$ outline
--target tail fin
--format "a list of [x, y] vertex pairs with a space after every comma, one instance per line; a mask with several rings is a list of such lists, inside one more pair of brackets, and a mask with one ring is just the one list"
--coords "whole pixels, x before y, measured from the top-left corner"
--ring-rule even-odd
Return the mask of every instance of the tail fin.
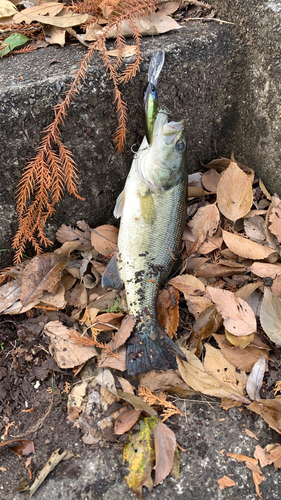
[[153, 327], [153, 333], [151, 333], [151, 326], [149, 329], [147, 325], [143, 327], [141, 332], [136, 332], [134, 336], [128, 341], [126, 359], [127, 373], [130, 375], [135, 376], [154, 370], [160, 370], [177, 369], [176, 355], [178, 355], [185, 360], [185, 356], [178, 346], [174, 343], [160, 326]]

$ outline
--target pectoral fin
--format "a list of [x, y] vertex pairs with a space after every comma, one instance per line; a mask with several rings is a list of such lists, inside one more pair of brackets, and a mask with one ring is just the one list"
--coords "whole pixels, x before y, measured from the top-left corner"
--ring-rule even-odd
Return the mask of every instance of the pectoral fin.
[[118, 197], [116, 203], [113, 214], [116, 218], [120, 218], [122, 215], [124, 207], [125, 199], [125, 190], [123, 190]]
[[123, 283], [119, 273], [118, 266], [118, 251], [116, 251], [107, 266], [103, 274], [101, 283], [102, 287], [107, 288], [111, 288], [117, 290], [121, 290], [123, 287]]
[[141, 213], [144, 220], [147, 224], [152, 225], [155, 219], [156, 214], [155, 211], [154, 201], [152, 196], [150, 193], [142, 197], [140, 194], [140, 199]]

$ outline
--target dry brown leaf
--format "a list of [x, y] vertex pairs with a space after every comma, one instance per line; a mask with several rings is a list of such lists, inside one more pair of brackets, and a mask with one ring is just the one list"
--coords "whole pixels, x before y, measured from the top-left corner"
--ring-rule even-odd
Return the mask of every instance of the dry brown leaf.
[[154, 436], [155, 456], [156, 460], [155, 473], [155, 477], [154, 486], [160, 484], [170, 473], [172, 469], [174, 460], [174, 456], [176, 448], [176, 438], [174, 433], [168, 426], [159, 421], [154, 429]]
[[44, 326], [44, 333], [50, 337], [50, 342], [49, 349], [51, 354], [59, 367], [64, 369], [78, 366], [84, 363], [89, 359], [98, 355], [94, 346], [89, 347], [77, 344], [77, 343], [69, 331], [70, 330], [59, 321], [51, 321]]
[[[236, 378], [234, 385], [232, 382], [238, 375], [234, 367], [227, 362], [222, 353], [219, 351], [206, 344], [206, 356], [212, 356], [212, 349], [219, 352], [216, 355], [216, 362], [219, 358], [219, 363], [212, 370], [214, 376], [209, 374], [203, 365], [194, 354], [183, 349], [187, 359], [187, 363], [178, 357], [177, 358], [178, 365], [182, 377], [185, 382], [196, 391], [202, 392], [204, 394], [220, 397], [225, 397], [243, 402], [248, 402], [249, 400], [243, 395], [243, 386], [236, 383], [240, 380]], [[207, 360], [207, 365], [211, 366], [212, 362]], [[228, 380], [228, 371], [230, 373], [230, 377]]]
[[223, 238], [225, 243], [230, 250], [236, 254], [247, 259], [251, 259], [255, 260], [268, 258], [267, 257], [276, 251], [271, 248], [263, 246], [246, 238], [236, 234], [233, 234], [223, 230]]
[[252, 183], [248, 177], [238, 166], [235, 162], [231, 162], [226, 170], [222, 174], [218, 183], [217, 190], [217, 201], [219, 209], [223, 215], [234, 222], [247, 214], [250, 210], [253, 202]]
[[177, 276], [169, 280], [168, 284], [171, 284], [185, 295], [195, 295], [193, 296], [203, 295], [205, 292], [205, 287], [203, 283], [199, 279], [192, 275], [186, 274], [184, 274], [180, 276]]
[[64, 309], [67, 304], [67, 302], [65, 298], [65, 289], [64, 287], [61, 283], [58, 287], [57, 291], [53, 294], [49, 292], [45, 291], [44, 291], [42, 296], [36, 307], [40, 308], [40, 306], [49, 306], [53, 307], [57, 309]]
[[115, 251], [117, 247], [118, 229], [111, 225], [103, 225], [91, 230], [91, 240], [92, 244], [97, 251], [101, 254], [105, 256], [109, 256]]
[[[262, 495], [259, 489], [259, 486], [264, 479], [264, 478], [260, 473], [255, 470], [252, 471], [252, 472], [254, 484], [255, 484], [255, 489], [257, 494], [259, 498], [262, 498]], [[246, 463], [247, 467], [250, 468], [248, 463]]]
[[171, 339], [175, 334], [178, 328], [179, 316], [179, 293], [177, 289], [172, 286], [167, 286], [167, 288], [161, 290], [158, 296], [157, 304], [157, 308], [158, 320], [160, 324], [169, 336]]
[[212, 277], [224, 277], [231, 276], [234, 274], [245, 274], [246, 270], [245, 265], [222, 259], [218, 262], [214, 262], [204, 263], [203, 262], [196, 273], [196, 277], [203, 277], [207, 278]]
[[262, 467], [272, 464], [273, 462], [276, 469], [281, 467], [281, 445], [279, 444], [269, 444], [263, 449], [261, 446], [257, 445], [255, 449], [254, 457], [259, 460], [261, 468]]
[[65, 225], [67, 224], [62, 224], [56, 233], [56, 238], [60, 243], [64, 243], [68, 241], [78, 241], [79, 243], [77, 250], [89, 251], [92, 247], [91, 240], [91, 229], [85, 221], [77, 221], [77, 225], [79, 229], [75, 229], [70, 226]]
[[188, 307], [189, 313], [191, 314], [197, 319], [201, 313], [211, 306], [212, 306], [212, 302], [208, 299], [209, 298], [190, 295], [185, 295], [185, 299]]
[[74, 306], [74, 307], [83, 308], [87, 305], [88, 300], [87, 291], [84, 284], [82, 283], [78, 283], [75, 287], [70, 290], [66, 291], [65, 298], [68, 304]]
[[219, 173], [214, 169], [210, 169], [210, 170], [204, 173], [202, 177], [202, 183], [205, 189], [209, 190], [207, 191], [216, 192], [217, 190], [217, 188], [220, 177]]
[[264, 350], [269, 347], [265, 345], [261, 346], [257, 345], [258, 341], [256, 336], [252, 345], [248, 345], [244, 350], [238, 347], [235, 347], [228, 342], [224, 335], [214, 334], [213, 335], [226, 359], [237, 368], [249, 373], [252, 369], [257, 360], [263, 355], [267, 361], [269, 355], [267, 350]]
[[125, 379], [121, 377], [117, 377], [121, 385], [121, 387], [123, 391], [124, 392], [132, 394], [135, 394], [134, 389], [134, 388], [130, 383], [130, 382]]
[[256, 215], [256, 216], [246, 219], [244, 219], [244, 227], [246, 235], [249, 239], [255, 242], [262, 244], [266, 241], [266, 231], [265, 220], [260, 216]]
[[129, 315], [124, 318], [123, 319], [120, 327], [115, 337], [112, 345], [112, 349], [115, 350], [117, 349], [124, 344], [129, 337], [130, 336], [135, 324], [135, 319], [133, 316]]
[[122, 435], [123, 434], [132, 428], [139, 418], [141, 412], [142, 411], [133, 409], [133, 410], [127, 412], [122, 414], [121, 416], [116, 419], [114, 429], [114, 433], [118, 435]]
[[92, 326], [96, 329], [99, 330], [103, 331], [119, 329], [121, 325], [121, 320], [124, 316], [124, 314], [122, 313], [104, 313], [102, 314], [97, 316], [95, 321]]
[[118, 390], [117, 393], [120, 398], [128, 402], [137, 410], [143, 411], [147, 412], [150, 416], [155, 416], [158, 414], [157, 413], [153, 408], [143, 401], [143, 399], [138, 396], [131, 394], [126, 393]]
[[224, 476], [217, 481], [218, 485], [219, 486], [221, 490], [226, 489], [226, 488], [236, 486], [236, 485], [235, 481], [228, 477], [228, 476]]
[[[32, 7], [24, 10], [18, 13], [14, 16], [14, 22], [17, 23], [25, 22], [28, 24], [30, 23], [33, 15], [38, 16], [36, 15], [47, 16], [55, 16], [61, 12], [64, 8], [64, 4], [60, 3], [49, 2], [43, 4]], [[28, 18], [27, 22], [26, 18]]]
[[208, 237], [207, 238], [202, 245], [198, 248], [197, 253], [205, 255], [215, 250], [219, 250], [221, 248], [223, 241], [223, 237], [221, 236], [216, 236]]
[[152, 371], [148, 373], [143, 374], [139, 376], [139, 387], [147, 387], [150, 391], [154, 393], [158, 391], [171, 392], [169, 393], [180, 395], [178, 396], [184, 397], [191, 396], [197, 394], [189, 386], [185, 384], [180, 376], [176, 371], [172, 370], [168, 370], [164, 372], [160, 372]]
[[[5, 20], [5, 18], [7, 18], [15, 15], [18, 11], [14, 4], [11, 1], [7, 0], [1, 0], [0, 9], [0, 16], [1, 21], [6, 21]], [[3, 20], [1, 18], [4, 18]]]
[[[123, 58], [135, 56], [137, 47], [136, 45], [127, 45], [127, 44], [123, 47], [122, 52], [122, 56]], [[118, 49], [114, 49], [107, 51], [107, 54], [112, 57], [119, 57], [120, 55], [120, 50]]]
[[269, 228], [270, 232], [276, 237], [279, 244], [281, 243], [281, 202], [280, 198], [276, 195], [272, 197], [272, 202], [268, 210]]
[[[259, 437], [258, 439], [257, 436], [250, 430], [246, 428], [245, 427], [245, 432], [249, 437], [253, 438], [258, 441], [259, 441]], [[254, 457], [257, 458], [259, 457]]]
[[257, 276], [261, 277], [262, 278], [270, 277], [270, 278], [274, 279], [278, 276], [281, 276], [281, 265], [258, 262], [254, 262], [250, 267], [250, 271]]
[[260, 321], [263, 329], [273, 343], [281, 347], [281, 298], [277, 297], [272, 293], [265, 287], [264, 290], [264, 296], [261, 307], [260, 314]]
[[[110, 355], [106, 352], [102, 351], [98, 365], [101, 368], [109, 368], [118, 370], [122, 372], [126, 370], [126, 348], [125, 346], [121, 346], [117, 351], [118, 358], [114, 356]], [[108, 345], [112, 348], [112, 340]]]
[[208, 286], [206, 290], [217, 307], [224, 320], [224, 325], [227, 331], [237, 336], [244, 336], [249, 335], [256, 331], [257, 329], [256, 319], [254, 313], [248, 304], [244, 300], [235, 297], [234, 293]]
[[277, 399], [269, 399], [265, 400], [261, 400], [258, 402], [255, 401], [248, 405], [248, 409], [260, 415], [270, 427], [280, 434], [281, 434], [281, 401]]
[[247, 284], [238, 290], [234, 293], [235, 297], [240, 298], [246, 301], [250, 296], [261, 284], [262, 283], [258, 281], [256, 282]]
[[249, 396], [252, 400], [259, 401], [260, 399], [260, 395], [259, 393], [262, 386], [263, 380], [264, 375], [266, 367], [266, 362], [264, 356], [262, 356], [255, 364], [253, 367], [251, 372], [248, 378], [246, 386], [246, 390]]
[[256, 465], [258, 464], [258, 460], [254, 458], [245, 455], [239, 454], [227, 453], [227, 455], [228, 457], [236, 459], [239, 463], [247, 462]]
[[46, 25], [43, 29], [45, 38], [48, 43], [51, 44], [59, 44], [60, 46], [64, 46], [65, 42], [66, 28], [57, 27], [57, 26]]
[[38, 301], [42, 296], [44, 291], [46, 290], [51, 293], [55, 293], [59, 285], [62, 271], [68, 261], [67, 257], [59, 255], [56, 253], [47, 253], [35, 257], [28, 263], [23, 272], [20, 296], [20, 300], [23, 306], [25, 306], [32, 302]]
[[214, 204], [207, 205], [199, 208], [194, 216], [188, 224], [191, 227], [193, 235], [196, 237], [199, 242], [203, 243], [207, 236], [213, 236], [217, 230], [220, 219], [220, 214], [215, 202]]
[[0, 313], [11, 306], [12, 305], [17, 301], [19, 300], [21, 291], [21, 284], [20, 279], [15, 279], [15, 280], [8, 282], [0, 287]]
[[[67, 28], [80, 25], [86, 22], [88, 18], [88, 14], [74, 14], [70, 11], [69, 11], [63, 15], [53, 16], [42, 15], [30, 12], [34, 9], [43, 8], [47, 4], [43, 4], [34, 8], [26, 9], [17, 14], [13, 18], [16, 23], [24, 22], [27, 24], [34, 22], [39, 22], [43, 24], [54, 26], [62, 28]], [[59, 5], [63, 7], [63, 4], [57, 4]], [[51, 5], [55, 5], [52, 2]]]
[[242, 402], [238, 401], [234, 401], [230, 399], [226, 398], [222, 398], [221, 401], [220, 407], [224, 409], [225, 410], [229, 410], [230, 408], [239, 407], [242, 405]]

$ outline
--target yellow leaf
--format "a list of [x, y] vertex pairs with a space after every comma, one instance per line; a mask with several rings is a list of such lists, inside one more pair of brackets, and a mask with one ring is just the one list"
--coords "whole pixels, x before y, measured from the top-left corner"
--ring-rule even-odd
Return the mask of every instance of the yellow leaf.
[[233, 335], [225, 329], [225, 335], [228, 341], [233, 345], [241, 348], [242, 349], [243, 349], [249, 345], [254, 339], [255, 333], [253, 332], [252, 334], [245, 336], [241, 336]]
[[136, 495], [140, 500], [142, 497], [142, 487], [146, 486], [150, 491], [153, 486], [153, 481], [151, 475], [155, 462], [154, 440], [153, 431], [158, 422], [158, 417], [149, 417], [139, 421], [140, 429], [137, 433], [129, 434], [129, 442], [124, 445], [123, 458], [123, 462], [126, 466], [129, 474], [124, 477], [128, 486]]
[[228, 232], [223, 230], [223, 238], [225, 243], [230, 250], [241, 257], [252, 259], [264, 259], [276, 251], [271, 248], [263, 246], [244, 237], [234, 234]]
[[223, 174], [222, 174], [217, 187], [217, 200], [219, 209], [225, 217], [235, 222], [237, 219], [241, 218], [247, 214], [251, 208], [253, 202], [252, 183], [245, 173], [240, 169], [236, 163], [231, 162], [229, 166]]

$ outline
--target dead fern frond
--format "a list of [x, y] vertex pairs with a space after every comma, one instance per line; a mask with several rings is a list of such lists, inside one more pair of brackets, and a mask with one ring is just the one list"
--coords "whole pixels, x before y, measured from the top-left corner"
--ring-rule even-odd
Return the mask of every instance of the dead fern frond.
[[13, 50], [13, 53], [14, 55], [17, 54], [29, 53], [34, 51], [38, 49], [37, 48], [34, 44], [29, 44], [21, 49], [15, 50]]
[[149, 406], [154, 406], [154, 405], [164, 407], [162, 415], [161, 413], [162, 421], [163, 422], [167, 420], [167, 419], [173, 415], [178, 414], [182, 416], [184, 416], [183, 415], [179, 409], [174, 405], [166, 400], [167, 396], [163, 393], [162, 397], [158, 397], [154, 395], [151, 391], [151, 390], [146, 387], [139, 387], [138, 392], [139, 396], [143, 399], [145, 403], [149, 404]]
[[[56, 205], [66, 191], [80, 200], [84, 199], [79, 195], [77, 187], [78, 171], [72, 154], [62, 141], [60, 128], [64, 123], [70, 103], [74, 100], [86, 78], [88, 64], [93, 55], [97, 51], [101, 54], [103, 61], [114, 86], [114, 100], [116, 105], [118, 120], [118, 125], [114, 139], [118, 151], [123, 152], [126, 136], [127, 106], [123, 99], [119, 86], [122, 83], [126, 83], [132, 79], [139, 69], [141, 60], [141, 50], [140, 46], [141, 36], [137, 27], [136, 19], [149, 14], [156, 9], [156, 0], [125, 0], [116, 4], [110, 15], [108, 25], [103, 28], [97, 41], [92, 44], [84, 58], [81, 60], [79, 69], [74, 80], [66, 94], [64, 100], [54, 108], [55, 117], [53, 122], [45, 129], [45, 135], [38, 149], [36, 157], [28, 164], [17, 187], [16, 204], [19, 220], [19, 227], [13, 241], [12, 248], [16, 250], [14, 261], [19, 264], [28, 242], [32, 245], [37, 254], [53, 242], [44, 234], [44, 229], [47, 219], [54, 214]], [[121, 32], [122, 23], [128, 19], [133, 30], [136, 47], [136, 58], [123, 72], [121, 66], [125, 42]], [[115, 43], [119, 51], [119, 56], [113, 64], [106, 48], [106, 39], [111, 30], [116, 30], [117, 36]], [[100, 3], [96, 0], [86, 0], [85, 8], [91, 8], [97, 13]]]

